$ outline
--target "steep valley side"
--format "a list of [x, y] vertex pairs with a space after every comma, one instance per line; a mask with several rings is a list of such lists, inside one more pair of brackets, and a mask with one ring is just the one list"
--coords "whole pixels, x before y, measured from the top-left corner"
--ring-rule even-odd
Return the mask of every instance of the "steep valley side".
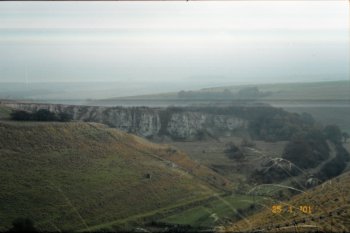
[[14, 122], [0, 122], [0, 176], [2, 180], [0, 184], [0, 231], [9, 229], [13, 220], [20, 217], [33, 219], [38, 229], [45, 231], [75, 231], [81, 229], [89, 230], [98, 225], [100, 229], [116, 230], [121, 225], [128, 224], [126, 220], [138, 215], [144, 215], [209, 198], [233, 189], [233, 185], [230, 181], [209, 169], [190, 160], [185, 154], [170, 146], [153, 144], [141, 138], [96, 123]]

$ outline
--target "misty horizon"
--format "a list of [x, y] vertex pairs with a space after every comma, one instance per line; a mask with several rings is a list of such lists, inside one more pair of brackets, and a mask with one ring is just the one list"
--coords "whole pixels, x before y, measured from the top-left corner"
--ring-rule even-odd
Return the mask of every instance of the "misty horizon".
[[[134, 4], [133, 2], [93, 2], [89, 3], [69, 2], [9, 2], [0, 4], [0, 82], [46, 83], [63, 82], [71, 83], [116, 82], [138, 83], [142, 82], [185, 83], [201, 83], [205, 87], [213, 85], [289, 82], [304, 82], [346, 80], [349, 75], [349, 47], [347, 2], [311, 2], [289, 1], [284, 2], [151, 2]], [[198, 88], [198, 84], [188, 88]]]

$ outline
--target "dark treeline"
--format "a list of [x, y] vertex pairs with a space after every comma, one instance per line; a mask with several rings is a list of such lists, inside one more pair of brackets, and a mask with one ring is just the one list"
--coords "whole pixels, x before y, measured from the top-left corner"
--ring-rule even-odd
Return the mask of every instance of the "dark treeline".
[[55, 113], [45, 109], [41, 109], [33, 112], [29, 112], [21, 110], [17, 110], [12, 112], [11, 114], [11, 118], [12, 120], [21, 121], [53, 121], [68, 122], [72, 120], [73, 119], [72, 115], [63, 112], [61, 113]]

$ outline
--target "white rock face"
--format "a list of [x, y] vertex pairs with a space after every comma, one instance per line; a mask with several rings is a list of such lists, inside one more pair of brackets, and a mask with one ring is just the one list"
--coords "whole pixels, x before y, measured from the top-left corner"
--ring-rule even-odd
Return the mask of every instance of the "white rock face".
[[167, 128], [167, 132], [172, 136], [176, 138], [185, 139], [193, 139], [197, 137], [199, 133], [211, 132], [209, 133], [218, 132], [223, 132], [232, 131], [236, 130], [240, 128], [246, 128], [247, 124], [246, 120], [231, 116], [227, 115], [216, 115], [204, 113], [192, 112], [185, 112], [173, 114]]
[[218, 128], [225, 130], [233, 130], [244, 127], [247, 127], [246, 122], [247, 121], [240, 118], [230, 116], [222, 115], [214, 115], [213, 118], [214, 125]]
[[201, 130], [205, 127], [206, 119], [207, 121], [207, 116], [201, 113], [189, 112], [185, 112], [183, 113], [176, 113], [172, 115], [170, 120], [168, 124], [167, 131], [170, 135], [176, 138], [192, 138], [196, 136], [198, 134], [199, 130]]
[[168, 120], [161, 122], [160, 113], [167, 111], [166, 109], [139, 107], [132, 107], [128, 108], [120, 107], [75, 106], [68, 105], [13, 103], [1, 103], [15, 109], [30, 111], [34, 111], [40, 109], [47, 109], [56, 113], [64, 112], [72, 114], [74, 120], [87, 121], [101, 123], [114, 127], [127, 132], [136, 134], [145, 137], [159, 136], [161, 128], [165, 129], [166, 136], [169, 136], [175, 139], [196, 139], [201, 134], [210, 132], [212, 134], [222, 136], [241, 128], [247, 128], [247, 121], [243, 119], [230, 115], [217, 115], [204, 112], [194, 112], [186, 110], [180, 112], [170, 113]]
[[140, 135], [148, 137], [151, 136], [158, 134], [159, 131], [161, 126], [160, 122], [159, 115], [155, 114], [143, 113], [142, 112], [141, 117], [138, 127], [138, 132]]

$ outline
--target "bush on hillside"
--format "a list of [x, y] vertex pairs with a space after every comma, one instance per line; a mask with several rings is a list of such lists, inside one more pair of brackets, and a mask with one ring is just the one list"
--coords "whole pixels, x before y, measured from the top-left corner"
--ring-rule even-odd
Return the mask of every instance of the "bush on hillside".
[[347, 141], [348, 138], [349, 140], [350, 136], [347, 132], [344, 132], [342, 133], [343, 141], [345, 144]]
[[41, 109], [31, 113], [26, 111], [20, 110], [13, 111], [11, 114], [11, 118], [12, 120], [21, 121], [55, 121], [68, 122], [72, 120], [73, 119], [72, 115], [71, 115], [67, 113], [60, 113], [56, 114], [45, 109]]
[[349, 153], [341, 144], [337, 144], [336, 147], [336, 157], [322, 166], [322, 167], [317, 175], [319, 179], [324, 180], [330, 179], [341, 174], [343, 172], [347, 165], [347, 163], [350, 159], [350, 157]]
[[239, 160], [244, 158], [244, 154], [243, 153], [238, 146], [237, 146], [232, 142], [231, 142], [226, 145], [228, 147], [225, 150], [226, 155], [231, 159], [234, 159]]
[[296, 165], [301, 168], [312, 168], [317, 166], [321, 162], [325, 160], [329, 157], [329, 148], [327, 143], [321, 131], [319, 130], [311, 130], [310, 132], [293, 137], [293, 138], [286, 146], [283, 153], [282, 158], [286, 159], [286, 160], [290, 161]]
[[248, 138], [244, 137], [241, 142], [240, 146], [243, 147], [254, 147], [256, 145], [255, 142]]
[[73, 120], [73, 116], [70, 114], [63, 112], [61, 113], [59, 113], [58, 116], [59, 121], [64, 122], [68, 122], [72, 120]]
[[32, 120], [32, 114], [26, 111], [20, 110], [18, 111], [13, 111], [10, 115], [11, 119], [19, 121], [28, 121]]
[[342, 140], [342, 135], [341, 131], [337, 125], [327, 125], [324, 129], [324, 134], [326, 138], [336, 144], [340, 144]]
[[55, 113], [48, 111], [50, 110], [43, 109], [41, 109], [32, 113], [32, 117], [34, 121], [54, 121], [58, 120]]
[[346, 167], [346, 163], [340, 159], [336, 158], [334, 158], [323, 166], [320, 171], [318, 175], [317, 175], [321, 180], [325, 180], [330, 179], [336, 176], [340, 175], [345, 168]]

